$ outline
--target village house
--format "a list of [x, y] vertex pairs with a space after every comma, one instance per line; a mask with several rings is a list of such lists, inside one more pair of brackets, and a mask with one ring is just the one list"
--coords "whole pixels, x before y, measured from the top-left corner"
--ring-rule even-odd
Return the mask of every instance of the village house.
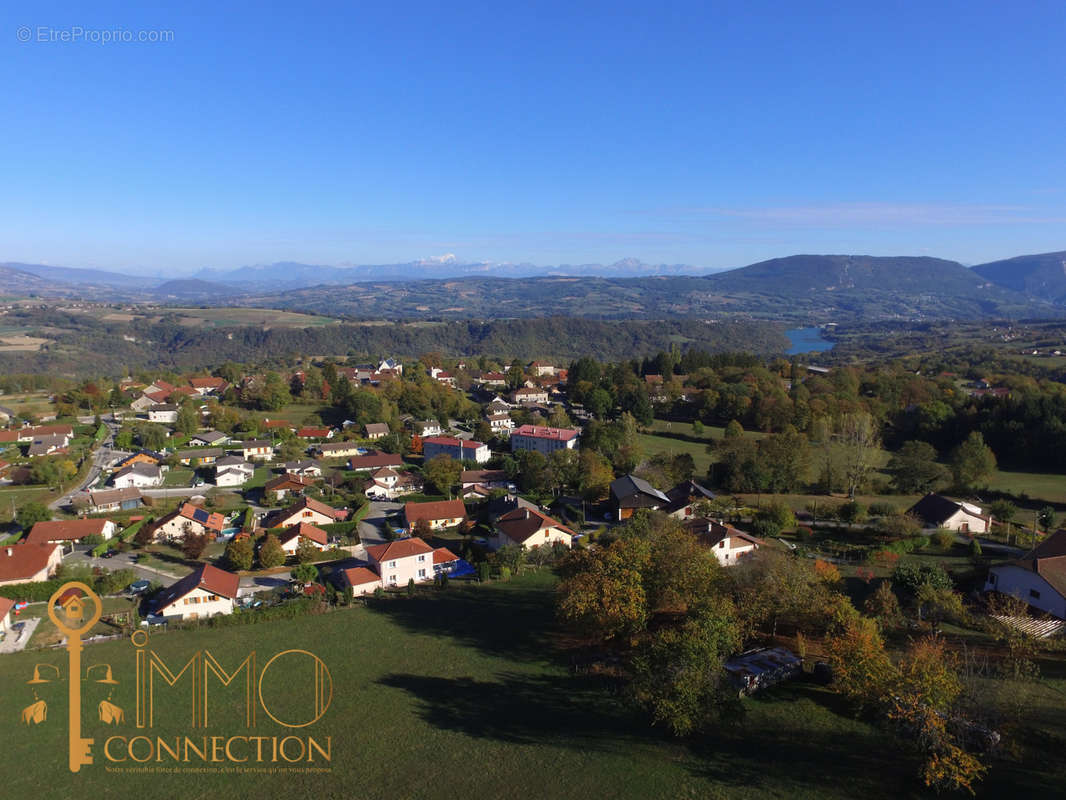
[[703, 545], [710, 548], [722, 566], [730, 566], [736, 564], [739, 560], [755, 553], [762, 543], [758, 538], [730, 526], [705, 517], [697, 517], [684, 522], [684, 527], [696, 536]]
[[175, 453], [175, 457], [178, 462], [184, 465], [209, 466], [215, 464], [218, 460], [224, 456], [224, 452], [221, 448], [200, 446], [195, 448], [178, 451]]
[[389, 435], [389, 427], [387, 423], [369, 423], [364, 426], [364, 438], [371, 440], [379, 439]]
[[317, 444], [312, 450], [316, 456], [322, 458], [341, 458], [361, 455], [365, 451], [359, 444], [353, 441], [346, 441], [342, 442]]
[[133, 488], [146, 488], [160, 486], [164, 479], [164, 468], [156, 464], [140, 463], [135, 463], [115, 472], [111, 478], [111, 483], [116, 489]]
[[140, 489], [132, 487], [128, 488], [105, 490], [92, 490], [80, 493], [73, 499], [72, 503], [82, 514], [93, 514], [129, 510], [139, 507], [144, 503]]
[[321, 465], [316, 461], [308, 459], [286, 462], [282, 466], [286, 474], [291, 474], [298, 475], [305, 478], [321, 478], [323, 474]]
[[398, 376], [402, 376], [403, 372], [403, 364], [397, 359], [389, 358], [381, 361], [378, 366], [376, 372], [379, 373], [392, 373]]
[[497, 435], [507, 435], [514, 429], [515, 425], [514, 421], [508, 412], [499, 412], [497, 413], [488, 413], [484, 415], [484, 419], [493, 433]]
[[29, 426], [17, 430], [17, 442], [30, 442], [43, 437], [50, 436], [63, 437], [67, 443], [74, 435], [73, 427], [68, 424], [62, 424], [60, 425], [49, 425]]
[[425, 420], [415, 420], [410, 422], [410, 426], [414, 434], [424, 438], [443, 434], [444, 430], [439, 421], [430, 419]]
[[575, 534], [573, 530], [537, 510], [528, 508], [518, 508], [499, 517], [495, 524], [495, 535], [487, 541], [492, 550], [498, 550], [509, 545], [516, 545], [525, 549], [542, 546], [550, 546], [559, 541], [570, 548]]
[[226, 487], [241, 486], [253, 477], [256, 469], [255, 465], [238, 456], [227, 456], [217, 460], [214, 465], [214, 484], [219, 487]]
[[364, 485], [364, 492], [367, 497], [374, 499], [386, 499], [390, 500], [403, 495], [422, 492], [424, 488], [424, 482], [421, 477], [409, 472], [398, 472], [388, 467], [383, 467], [370, 472], [370, 478]]
[[146, 450], [140, 450], [121, 460], [115, 465], [115, 469], [119, 470], [132, 465], [140, 463], [159, 465], [164, 461], [164, 457], [160, 454]]
[[241, 442], [235, 442], [231, 447], [232, 451], [240, 453], [245, 460], [261, 460], [268, 461], [274, 459], [274, 448], [272, 442], [268, 440], [249, 440]]
[[295, 556], [301, 541], [309, 541], [319, 552], [329, 550], [329, 536], [325, 531], [310, 523], [302, 522], [290, 526], [277, 535], [281, 545], [287, 556]]
[[515, 491], [515, 485], [505, 470], [495, 469], [482, 469], [478, 470], [465, 470], [461, 473], [460, 482], [463, 489], [481, 486], [489, 490], [498, 489], [504, 489], [512, 492]]
[[347, 512], [333, 508], [313, 498], [304, 497], [295, 503], [285, 508], [273, 511], [263, 520], [262, 527], [269, 528], [288, 527], [302, 522], [317, 526], [331, 524], [346, 518]]
[[12, 623], [11, 612], [16, 602], [13, 598], [0, 597], [0, 633], [7, 634], [12, 628]]
[[162, 591], [155, 604], [155, 613], [167, 620], [186, 621], [206, 618], [220, 614], [230, 614], [234, 611], [239, 585], [239, 575], [203, 563], [191, 573]]
[[549, 363], [538, 361], [532, 361], [527, 368], [527, 372], [535, 376], [553, 376], [557, 369]]
[[46, 434], [33, 439], [27, 451], [27, 457], [37, 457], [65, 452], [69, 443], [69, 438], [62, 434]]
[[198, 447], [206, 446], [211, 447], [220, 447], [226, 444], [231, 440], [227, 434], [214, 430], [202, 433], [198, 433], [192, 436], [188, 442], [189, 446]]
[[1019, 598], [1034, 608], [1060, 619], [1066, 619], [1066, 530], [1058, 530], [1019, 559], [991, 567], [984, 588], [986, 592], [994, 591]]
[[433, 561], [433, 548], [420, 538], [413, 537], [377, 545], [367, 546], [366, 551], [371, 567], [380, 577], [382, 586], [387, 587], [405, 586], [412, 579], [417, 583], [433, 580], [434, 576]]
[[2, 406], [0, 406], [0, 422], [6, 423], [10, 421], [15, 418], [16, 414], [12, 409]]
[[539, 452], [547, 456], [559, 449], [575, 449], [580, 431], [573, 429], [566, 429], [529, 425], [522, 425], [511, 433], [510, 443], [512, 452], [523, 450]]
[[519, 405], [542, 404], [547, 404], [549, 400], [549, 394], [546, 389], [539, 387], [521, 387], [511, 392], [511, 398], [514, 403]]
[[348, 466], [351, 471], [369, 471], [381, 468], [398, 468], [403, 466], [403, 461], [402, 456], [395, 454], [385, 453], [377, 451], [369, 451], [366, 454], [351, 458], [348, 463]]
[[404, 505], [404, 514], [408, 529], [413, 532], [419, 520], [425, 520], [431, 529], [441, 529], [458, 525], [466, 518], [466, 510], [462, 500], [448, 500], [450, 501], [410, 502]]
[[373, 570], [363, 565], [340, 570], [336, 574], [340, 590], [351, 588], [353, 595], [358, 596], [371, 593], [375, 590], [382, 587], [380, 576]]
[[189, 378], [189, 383], [191, 387], [200, 396], [212, 395], [217, 396], [222, 395], [228, 387], [228, 383], [222, 377], [207, 376], [209, 377], [197, 377]]
[[505, 374], [497, 371], [486, 371], [474, 376], [473, 381], [477, 385], [489, 388], [497, 388], [504, 387], [507, 382]]
[[468, 460], [483, 464], [491, 459], [491, 453], [488, 445], [475, 441], [442, 436], [423, 439], [423, 454], [426, 461], [438, 455], [447, 455], [457, 460]]
[[929, 493], [910, 508], [906, 513], [913, 515], [921, 522], [923, 529], [944, 529], [966, 533], [988, 533], [991, 527], [991, 517], [984, 515], [981, 509], [973, 504], [955, 501], [935, 493]]
[[170, 403], [163, 403], [150, 406], [148, 410], [148, 420], [155, 423], [172, 424], [176, 422], [179, 409], [177, 405]]
[[324, 426], [318, 427], [309, 427], [303, 427], [297, 430], [296, 435], [298, 438], [309, 439], [331, 439], [336, 434], [333, 428]]
[[25, 541], [15, 544], [11, 544], [0, 547], [0, 586], [31, 582], [42, 582], [54, 576], [62, 561], [62, 546], [50, 543], [32, 543]]
[[272, 479], [265, 484], [263, 488], [264, 495], [275, 501], [283, 500], [289, 495], [302, 496], [307, 489], [314, 487], [315, 483], [311, 478], [306, 478], [294, 473], [286, 473]]
[[190, 503], [183, 503], [181, 507], [158, 520], [153, 531], [153, 541], [174, 541], [182, 539], [186, 532], [216, 536], [221, 533], [225, 522], [225, 516], [216, 512], [211, 512]]
[[638, 509], [658, 510], [680, 519], [692, 516], [694, 512], [694, 504], [700, 501], [713, 499], [713, 493], [692, 481], [684, 481], [665, 493], [655, 488], [645, 480], [631, 474], [627, 474], [613, 481], [610, 486], [610, 497], [616, 520], [621, 521], [627, 519]]
[[96, 536], [103, 540], [110, 540], [118, 530], [118, 526], [112, 521], [105, 519], [78, 519], [76, 520], [58, 520], [37, 522], [33, 526], [24, 541], [31, 544], [70, 544], [90, 536]]

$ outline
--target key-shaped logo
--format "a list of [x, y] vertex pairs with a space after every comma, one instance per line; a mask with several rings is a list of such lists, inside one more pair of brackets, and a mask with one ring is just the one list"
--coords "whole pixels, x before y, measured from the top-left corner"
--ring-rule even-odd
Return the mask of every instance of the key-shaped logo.
[[[82, 765], [93, 764], [91, 748], [94, 739], [81, 737], [81, 669], [82, 635], [88, 632], [99, 619], [101, 614], [101, 600], [86, 584], [74, 581], [65, 584], [53, 594], [49, 601], [48, 614], [58, 630], [67, 636], [69, 701], [69, 767], [72, 772], [78, 772]], [[86, 602], [92, 603], [92, 610], [86, 608]]]

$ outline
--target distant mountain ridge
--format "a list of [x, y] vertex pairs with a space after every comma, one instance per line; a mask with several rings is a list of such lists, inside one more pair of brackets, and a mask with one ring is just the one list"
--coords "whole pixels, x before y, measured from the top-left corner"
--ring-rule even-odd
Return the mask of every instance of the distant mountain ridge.
[[1041, 297], [1057, 304], [1066, 305], [1066, 250], [1049, 253], [1019, 256], [1012, 258], [983, 264], [972, 267], [973, 271], [987, 279], [1007, 288], [1035, 297]]
[[540, 267], [531, 264], [463, 263], [450, 256], [399, 264], [340, 267], [281, 262], [226, 271], [203, 269], [191, 277], [146, 278], [105, 271], [16, 263], [0, 264], [0, 281], [10, 294], [178, 303], [194, 301], [212, 305], [253, 305], [359, 318], [460, 318], [483, 319], [565, 315], [606, 319], [700, 317], [739, 313], [758, 317], [903, 319], [1061, 316], [1066, 313], [1066, 251], [1021, 257], [967, 268], [955, 261], [921, 256], [793, 255], [716, 273], [687, 265], [652, 265], [630, 258], [607, 265], [592, 264]]

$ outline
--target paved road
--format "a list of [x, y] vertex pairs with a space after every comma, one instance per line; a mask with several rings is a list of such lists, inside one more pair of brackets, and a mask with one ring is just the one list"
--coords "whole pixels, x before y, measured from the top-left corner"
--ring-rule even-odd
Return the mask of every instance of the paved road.
[[[107, 437], [92, 453], [92, 463], [86, 478], [75, 487], [49, 504], [49, 508], [53, 510], [70, 505], [73, 495], [83, 491], [94, 484], [100, 476], [103, 470], [111, 465], [115, 460], [123, 455], [122, 451], [113, 451], [114, 436], [119, 429], [118, 424], [106, 417], [102, 420], [109, 430]], [[94, 418], [87, 418], [90, 424]]]

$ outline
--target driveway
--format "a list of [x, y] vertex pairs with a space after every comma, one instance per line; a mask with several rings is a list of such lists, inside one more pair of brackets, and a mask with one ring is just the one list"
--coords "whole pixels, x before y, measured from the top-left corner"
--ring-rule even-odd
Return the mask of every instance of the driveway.
[[89, 554], [89, 548], [77, 549], [64, 557], [64, 562], [74, 564], [105, 568], [111, 571], [116, 571], [122, 569], [132, 569], [137, 575], [139, 580], [146, 580], [168, 586], [182, 577], [177, 574], [138, 564], [133, 560], [134, 552], [118, 553], [111, 558], [93, 557]]
[[387, 513], [402, 510], [404, 504], [388, 501], [371, 501], [368, 513], [358, 524], [359, 538], [364, 545], [370, 545], [379, 544], [385, 541], [382, 531], [382, 527]]

